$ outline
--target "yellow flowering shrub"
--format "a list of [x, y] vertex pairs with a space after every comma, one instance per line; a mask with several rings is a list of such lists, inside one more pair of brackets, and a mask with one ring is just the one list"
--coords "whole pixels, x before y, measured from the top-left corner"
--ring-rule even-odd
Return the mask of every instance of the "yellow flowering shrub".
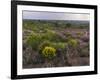
[[52, 47], [46, 46], [42, 51], [42, 55], [46, 58], [51, 59], [55, 57], [56, 55], [56, 49]]

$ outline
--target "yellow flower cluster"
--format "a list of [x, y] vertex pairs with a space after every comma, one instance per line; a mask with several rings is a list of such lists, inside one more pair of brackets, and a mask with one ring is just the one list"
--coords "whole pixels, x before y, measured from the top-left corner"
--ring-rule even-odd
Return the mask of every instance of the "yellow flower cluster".
[[42, 53], [45, 58], [51, 59], [55, 57], [56, 55], [56, 49], [55, 48], [46, 46], [43, 50]]

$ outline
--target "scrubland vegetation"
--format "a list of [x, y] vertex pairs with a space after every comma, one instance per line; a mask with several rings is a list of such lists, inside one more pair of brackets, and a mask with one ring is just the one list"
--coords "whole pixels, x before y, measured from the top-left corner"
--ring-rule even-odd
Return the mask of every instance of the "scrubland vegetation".
[[69, 21], [62, 21], [46, 20], [48, 21], [42, 20], [23, 20], [23, 68], [36, 68], [51, 67], [55, 67], [72, 66], [84, 66], [89, 65], [89, 31], [89, 24], [85, 23], [81, 23], [80, 21], [73, 22]]

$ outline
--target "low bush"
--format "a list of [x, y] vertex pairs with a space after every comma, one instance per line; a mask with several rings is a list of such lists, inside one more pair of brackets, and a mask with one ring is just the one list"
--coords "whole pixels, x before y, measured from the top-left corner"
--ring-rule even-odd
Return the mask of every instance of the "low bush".
[[33, 34], [29, 36], [26, 42], [28, 46], [31, 46], [33, 48], [31, 49], [37, 50], [38, 47], [41, 42], [41, 36], [36, 34]]
[[55, 47], [57, 49], [65, 49], [67, 45], [67, 43], [63, 42], [59, 42], [51, 44], [54, 46], [52, 47]]
[[66, 48], [67, 47], [67, 43], [63, 42], [55, 42], [45, 41], [39, 45], [39, 48], [40, 54], [42, 50], [47, 46], [53, 47], [57, 50], [58, 49], [62, 49], [62, 50]]
[[42, 51], [42, 56], [48, 59], [53, 59], [56, 55], [56, 49], [55, 48], [46, 46]]
[[87, 49], [81, 49], [80, 52], [79, 56], [82, 57], [89, 57], [89, 50]]
[[79, 36], [83, 36], [84, 33], [82, 32], [77, 32], [76, 34]]
[[41, 43], [38, 48], [39, 49], [39, 53], [41, 53], [43, 49], [47, 46], [51, 46], [53, 44], [49, 41], [45, 41]]
[[78, 43], [79, 42], [75, 39], [69, 39], [68, 41], [68, 45], [74, 47], [74, 48], [77, 47]]
[[79, 47], [78, 49], [80, 58], [81, 57], [89, 57], [89, 43], [86, 43], [88, 44], [82, 47]]
[[47, 40], [54, 42], [56, 42], [65, 41], [65, 40], [61, 35], [56, 32], [52, 30], [47, 30], [47, 32], [43, 34], [42, 35], [42, 39]]
[[68, 32], [64, 34], [67, 36], [65, 37], [72, 37], [72, 34]]

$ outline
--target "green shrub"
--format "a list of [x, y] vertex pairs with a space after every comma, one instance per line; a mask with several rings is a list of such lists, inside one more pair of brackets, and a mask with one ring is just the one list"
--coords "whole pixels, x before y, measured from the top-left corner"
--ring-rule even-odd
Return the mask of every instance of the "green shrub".
[[77, 47], [78, 43], [79, 42], [75, 39], [69, 39], [68, 44], [68, 45], [73, 47]]
[[55, 32], [50, 30], [47, 30], [47, 32], [43, 34], [42, 35], [42, 39], [52, 41], [54, 41], [56, 36], [57, 39], [57, 36]]
[[82, 57], [89, 57], [89, 49], [87, 48], [83, 48], [85, 49], [81, 48], [79, 52], [79, 56]]
[[66, 26], [68, 28], [70, 28], [72, 26], [71, 23], [67, 23]]
[[64, 35], [66, 35], [66, 37], [72, 37], [72, 34], [68, 32]]
[[39, 46], [39, 53], [41, 53], [43, 49], [47, 46], [51, 46], [52, 45], [50, 41], [46, 41], [42, 42]]
[[41, 36], [36, 34], [33, 34], [29, 36], [26, 42], [28, 46], [31, 46], [33, 48], [31, 49], [37, 50], [38, 47], [41, 42]]
[[84, 33], [82, 32], [77, 32], [78, 37], [79, 36], [83, 36]]
[[43, 34], [42, 35], [42, 39], [52, 41], [54, 42], [65, 41], [65, 39], [55, 31], [51, 30], [48, 30], [47, 28], [47, 32]]
[[56, 49], [55, 48], [46, 46], [42, 51], [42, 53], [43, 57], [44, 57], [48, 59], [53, 59], [56, 55]]
[[67, 45], [67, 43], [61, 42], [56, 42], [58, 43], [54, 43], [52, 44], [54, 48], [59, 49], [65, 49]]
[[63, 42], [55, 42], [45, 41], [39, 45], [39, 53], [41, 54], [43, 49], [47, 46], [55, 48], [56, 50], [60, 50], [59, 49], [63, 51], [63, 49], [64, 51], [67, 46], [67, 43]]

